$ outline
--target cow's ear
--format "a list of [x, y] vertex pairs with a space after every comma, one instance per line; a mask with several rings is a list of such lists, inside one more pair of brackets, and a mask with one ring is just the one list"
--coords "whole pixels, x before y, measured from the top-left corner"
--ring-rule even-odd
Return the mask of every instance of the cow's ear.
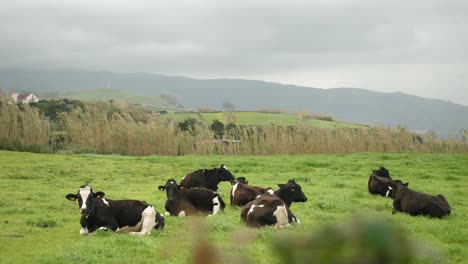
[[67, 199], [71, 201], [75, 201], [77, 199], [77, 195], [75, 194], [68, 194], [64, 197]]
[[179, 185], [178, 188], [180, 190], [182, 190], [186, 187], [183, 185]]
[[100, 191], [99, 192], [95, 192], [94, 194], [94, 198], [99, 199], [103, 198], [105, 195], [105, 193]]
[[407, 183], [403, 184], [404, 186], [408, 187], [409, 183], [408, 181]]
[[164, 191], [165, 190], [165, 186], [161, 185], [159, 186], [158, 187], [158, 188], [160, 191]]
[[245, 184], [248, 185], [248, 181], [245, 181]]

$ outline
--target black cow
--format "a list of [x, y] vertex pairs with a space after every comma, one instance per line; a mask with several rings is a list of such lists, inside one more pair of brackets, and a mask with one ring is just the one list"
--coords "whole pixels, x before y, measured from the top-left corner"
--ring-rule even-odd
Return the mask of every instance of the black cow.
[[249, 226], [256, 227], [267, 225], [274, 225], [278, 227], [283, 227], [287, 226], [292, 222], [300, 223], [300, 222], [289, 209], [293, 202], [306, 202], [307, 198], [300, 188], [302, 187], [293, 180], [289, 180], [287, 184], [277, 184], [280, 188], [275, 192], [271, 189], [249, 202], [242, 208], [241, 217]]
[[241, 215], [241, 219], [245, 221], [248, 226], [253, 227], [259, 227], [267, 225], [274, 225], [281, 228], [290, 226], [291, 222], [300, 223], [300, 222], [294, 215], [284, 201], [274, 194], [271, 189], [254, 200], [248, 203], [242, 208]]
[[448, 202], [443, 195], [437, 195], [435, 196], [423, 193], [417, 192], [408, 188], [407, 187], [408, 183], [404, 184], [399, 180], [396, 180], [391, 182], [388, 188], [391, 188], [393, 191], [390, 196], [390, 197], [394, 199], [393, 204], [393, 214], [397, 211], [407, 213], [413, 216], [422, 215], [427, 215], [432, 217], [441, 218], [445, 216], [449, 216], [451, 212], [451, 208]]
[[[388, 196], [390, 191], [387, 186], [389, 186], [383, 182], [385, 182], [385, 181], [389, 182], [393, 179], [390, 177], [389, 171], [384, 167], [380, 167], [379, 170], [373, 170], [371, 175], [369, 176], [368, 185], [368, 189], [371, 194], [378, 194], [382, 196]], [[377, 180], [377, 176], [379, 179], [381, 180]]]
[[82, 227], [80, 231], [81, 235], [89, 234], [99, 229], [105, 229], [109, 228], [114, 231], [121, 232], [127, 232], [140, 235], [150, 234], [153, 228], [158, 229], [164, 227], [165, 222], [164, 217], [151, 206], [144, 201], [132, 200], [116, 200], [104, 199], [104, 192], [94, 192], [91, 186], [87, 185], [79, 186], [78, 194], [67, 194], [66, 199], [73, 201], [78, 200], [78, 203], [81, 215], [80, 223]]
[[179, 216], [193, 215], [211, 212], [211, 215], [214, 215], [225, 208], [224, 202], [218, 194], [210, 190], [201, 188], [194, 188], [190, 189], [186, 188], [182, 185], [178, 185], [174, 179], [169, 179], [166, 184], [158, 187], [159, 190], [166, 191], [167, 199], [165, 206], [166, 211], [166, 215]]
[[234, 181], [234, 177], [228, 169], [223, 165], [221, 165], [220, 168], [206, 169], [201, 169], [190, 173], [183, 177], [180, 183], [182, 185], [186, 188], [205, 188], [210, 189], [214, 191], [218, 191], [218, 184], [222, 181]]

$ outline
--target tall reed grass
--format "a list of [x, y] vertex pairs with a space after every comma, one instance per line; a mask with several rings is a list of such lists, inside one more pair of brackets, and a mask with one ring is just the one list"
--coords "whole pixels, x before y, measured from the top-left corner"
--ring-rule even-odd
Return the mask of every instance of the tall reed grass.
[[0, 101], [0, 147], [4, 149], [33, 151], [36, 152], [45, 152], [49, 150], [50, 130], [50, 124], [37, 110], [25, 105], [21, 109], [13, 101], [4, 99]]
[[243, 155], [302, 154], [325, 153], [383, 152], [395, 153], [402, 152], [425, 152], [468, 153], [468, 144], [465, 133], [459, 138], [440, 139], [432, 133], [422, 135], [414, 133], [403, 127], [391, 128], [380, 127], [346, 128], [330, 128], [310, 127], [301, 122], [294, 126], [263, 125], [259, 126], [235, 126], [226, 130], [226, 138], [240, 140], [236, 143], [214, 140], [214, 135], [207, 125], [197, 124], [186, 131], [180, 129], [177, 121], [154, 117], [144, 121], [138, 121], [126, 111], [108, 111], [98, 107], [89, 106], [75, 109], [67, 113], [61, 113], [60, 118], [63, 131], [51, 131], [51, 126], [40, 113], [26, 105], [23, 109], [12, 103], [2, 101], [0, 108], [0, 140], [9, 144], [36, 145], [46, 149], [56, 150], [52, 144], [56, 141], [51, 138], [54, 133], [59, 132], [64, 142], [60, 145], [65, 151], [108, 154], [112, 153], [126, 155], [152, 155], [226, 154]]

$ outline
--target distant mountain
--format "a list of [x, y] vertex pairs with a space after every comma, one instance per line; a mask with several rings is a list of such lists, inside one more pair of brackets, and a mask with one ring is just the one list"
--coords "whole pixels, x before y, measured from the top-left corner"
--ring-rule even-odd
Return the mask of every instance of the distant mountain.
[[67, 92], [93, 90], [107, 88], [123, 91], [139, 96], [158, 96], [165, 95], [175, 99], [187, 108], [195, 108], [201, 106], [206, 106], [220, 110], [224, 102], [228, 101], [235, 105], [237, 110], [254, 110], [268, 108], [295, 110], [307, 109], [312, 112], [331, 115], [337, 120], [374, 125], [394, 126], [401, 125], [414, 130], [424, 131], [431, 130], [444, 134], [457, 132], [461, 128], [468, 128], [468, 107], [441, 100], [430, 99], [399, 93], [383, 93], [354, 88], [321, 89], [251, 80], [227, 79], [216, 79], [204, 80], [181, 77], [142, 73], [124, 74], [102, 71], [66, 70], [48, 70], [0, 69], [0, 89], [7, 90], [26, 90], [38, 93], [55, 92]]

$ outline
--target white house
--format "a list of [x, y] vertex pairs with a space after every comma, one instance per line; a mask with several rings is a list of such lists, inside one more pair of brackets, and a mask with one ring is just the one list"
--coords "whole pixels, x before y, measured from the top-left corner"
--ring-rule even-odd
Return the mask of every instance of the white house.
[[18, 93], [12, 93], [12, 97], [13, 99], [16, 103], [20, 103], [27, 104], [35, 102], [39, 102], [39, 98], [35, 95], [32, 93], [26, 93], [22, 94]]

